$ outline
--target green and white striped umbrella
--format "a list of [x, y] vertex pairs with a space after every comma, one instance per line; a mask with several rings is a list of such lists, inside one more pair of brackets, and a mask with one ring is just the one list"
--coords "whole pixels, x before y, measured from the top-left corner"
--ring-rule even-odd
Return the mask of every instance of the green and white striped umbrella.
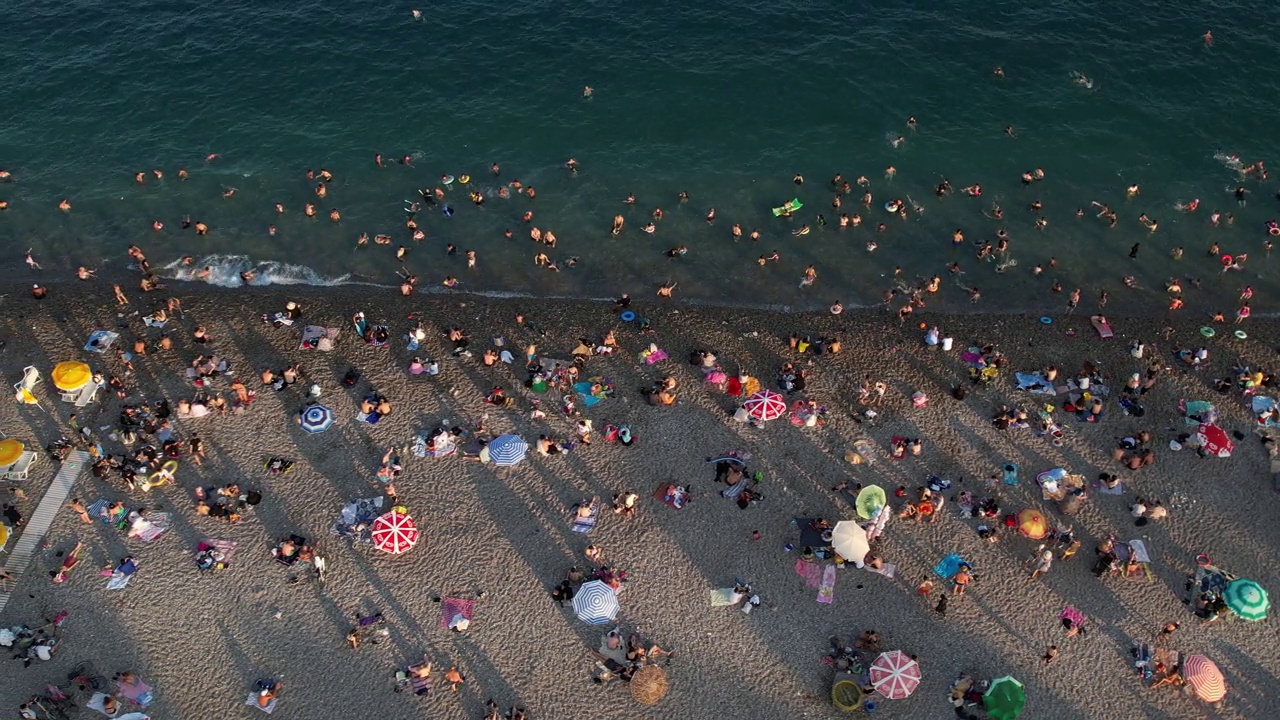
[[1223, 598], [1230, 610], [1241, 618], [1252, 621], [1257, 621], [1265, 619], [1270, 606], [1269, 597], [1267, 591], [1254, 581], [1246, 579], [1237, 579], [1228, 583], [1223, 593]]

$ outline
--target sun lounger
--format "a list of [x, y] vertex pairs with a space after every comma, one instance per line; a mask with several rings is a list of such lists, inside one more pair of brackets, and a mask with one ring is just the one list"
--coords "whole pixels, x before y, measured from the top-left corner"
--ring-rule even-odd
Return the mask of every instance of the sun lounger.
[[17, 461], [11, 465], [0, 469], [0, 477], [6, 480], [25, 480], [27, 477], [31, 468], [38, 456], [35, 452], [27, 451], [23, 451]]

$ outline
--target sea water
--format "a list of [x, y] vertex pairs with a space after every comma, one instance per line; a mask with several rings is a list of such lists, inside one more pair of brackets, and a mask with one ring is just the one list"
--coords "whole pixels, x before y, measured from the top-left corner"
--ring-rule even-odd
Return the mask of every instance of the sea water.
[[[1083, 310], [1106, 288], [1112, 310], [1161, 311], [1168, 278], [1195, 276], [1225, 309], [1242, 285], [1253, 284], [1260, 312], [1277, 289], [1264, 223], [1280, 213], [1275, 184], [1239, 177], [1241, 163], [1275, 159], [1280, 12], [1262, 0], [1191, 6], [1158, 2], [927, 2], [488, 3], [468, 1], [403, 5], [367, 2], [42, 2], [11, 0], [0, 44], [5, 114], [0, 119], [0, 166], [13, 176], [0, 187], [0, 251], [15, 276], [27, 276], [19, 256], [30, 246], [50, 277], [82, 265], [123, 272], [127, 244], [138, 243], [165, 276], [211, 266], [210, 283], [236, 286], [244, 269], [256, 269], [255, 283], [398, 283], [396, 271], [416, 274], [427, 287], [455, 275], [469, 291], [576, 297], [651, 293], [659, 283], [677, 282], [676, 301], [795, 308], [878, 303], [884, 290], [941, 274], [944, 288], [930, 309], [1065, 310], [1050, 284], [1084, 288]], [[428, 204], [415, 215], [427, 239], [411, 241], [405, 208], [446, 174], [473, 179], [446, 187], [452, 218]], [[867, 176], [874, 201], [863, 208], [859, 187], [834, 210], [829, 180]], [[1001, 227], [1010, 235], [1011, 251], [997, 262], [979, 261], [973, 241], [993, 240]], [[1244, 270], [1223, 274], [1207, 248], [1216, 240], [1224, 253], [1250, 255]], [[957, 189], [981, 182], [982, 198], [934, 195], [943, 177]], [[304, 173], [323, 168], [336, 176], [322, 200]], [[537, 188], [537, 198], [496, 196], [513, 179]], [[776, 218], [769, 210], [795, 197], [806, 203], [792, 218]], [[1115, 229], [1094, 217], [1095, 199], [1120, 213]], [[530, 226], [556, 233], [554, 250], [530, 242]], [[912, 209], [905, 220], [882, 209], [886, 200], [901, 198]], [[184, 215], [211, 226], [203, 238], [180, 228]], [[392, 235], [392, 244], [356, 246], [360, 233]], [[839, 212], [862, 215], [861, 228], [837, 230]], [[1211, 228], [1213, 210], [1234, 213], [1234, 225]], [[1188, 311], [1207, 313], [1210, 303], [1189, 290]], [[641, 231], [656, 207], [665, 212], [653, 235]], [[1042, 167], [1047, 179], [1024, 186], [1020, 174]], [[547, 252], [560, 272], [534, 266], [536, 253]], [[812, 263], [818, 282], [800, 288], [801, 273]], [[763, 238], [733, 240], [732, 223]], [[1137, 219], [1142, 212], [1160, 222], [1153, 235]], [[615, 213], [627, 220], [620, 236], [609, 233]], [[1003, 223], [987, 218], [993, 202], [1005, 208]], [[1244, 206], [1230, 192], [1240, 184], [1250, 189]], [[977, 287], [984, 299], [972, 306], [964, 289]], [[466, 268], [465, 250], [477, 251], [477, 268]], [[1174, 206], [1200, 198], [1194, 214]], [[1120, 285], [1131, 274], [1143, 291]], [[776, 249], [780, 261], [756, 264]], [[952, 248], [956, 228], [967, 242]]]

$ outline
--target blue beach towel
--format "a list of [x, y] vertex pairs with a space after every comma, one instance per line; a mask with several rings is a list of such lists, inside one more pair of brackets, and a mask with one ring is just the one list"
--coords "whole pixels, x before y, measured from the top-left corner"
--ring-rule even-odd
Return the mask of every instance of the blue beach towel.
[[956, 575], [960, 570], [962, 566], [973, 567], [957, 553], [951, 553], [942, 559], [934, 569], [936, 574], [945, 579], [949, 579]]

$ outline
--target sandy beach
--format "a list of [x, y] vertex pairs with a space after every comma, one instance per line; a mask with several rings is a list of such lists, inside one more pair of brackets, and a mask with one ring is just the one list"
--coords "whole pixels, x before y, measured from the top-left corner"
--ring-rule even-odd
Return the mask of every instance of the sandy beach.
[[[221, 290], [177, 283], [183, 314], [160, 331], [142, 324], [164, 301], [130, 290], [130, 305], [118, 308], [98, 284], [60, 285], [38, 303], [20, 286], [9, 289], [0, 366], [11, 385], [32, 365], [46, 378], [34, 391], [41, 406], [3, 403], [0, 432], [36, 451], [70, 431], [69, 412], [116, 456], [125, 450], [110, 438], [122, 402], [106, 388], [88, 408], [58, 402], [48, 371], [63, 360], [83, 360], [96, 372], [122, 377], [131, 403], [192, 398], [199, 390], [182, 373], [198, 354], [216, 353], [257, 396], [245, 413], [172, 420], [177, 438], [202, 437], [207, 456], [201, 466], [182, 460], [174, 483], [142, 493], [82, 473], [72, 497], [172, 513], [171, 529], [150, 544], [63, 509], [0, 616], [0, 626], [37, 625], [65, 609], [60, 642], [50, 662], [10, 662], [0, 681], [4, 714], [87, 660], [105, 677], [130, 669], [155, 687], [152, 718], [257, 718], [244, 699], [261, 677], [282, 681], [274, 718], [482, 718], [487, 698], [540, 719], [840, 717], [828, 697], [834, 668], [822, 662], [833, 634], [848, 640], [873, 627], [887, 648], [917, 656], [924, 679], [911, 698], [878, 701], [878, 714], [901, 718], [952, 717], [947, 688], [961, 672], [984, 680], [1012, 674], [1027, 688], [1024, 718], [1260, 718], [1280, 689], [1274, 624], [1233, 619], [1204, 624], [1184, 603], [1183, 581], [1198, 555], [1274, 591], [1280, 584], [1275, 564], [1277, 497], [1247, 397], [1210, 387], [1237, 362], [1274, 371], [1280, 325], [1255, 317], [1240, 341], [1223, 325], [1206, 341], [1196, 321], [1109, 317], [1117, 337], [1100, 340], [1086, 318], [923, 314], [903, 324], [890, 311], [787, 315], [635, 302], [652, 333], [620, 320], [607, 303], [496, 299], [465, 295], [408, 297], [356, 287]], [[1001, 514], [1032, 508], [1075, 528], [1081, 551], [1032, 580], [1023, 563], [1038, 543], [1007, 530], [992, 544], [948, 501], [934, 523], [892, 519], [873, 549], [897, 568], [895, 579], [850, 566], [838, 569], [833, 603], [821, 603], [796, 570], [800, 518], [852, 519], [855, 509], [832, 486], [859, 483], [914, 494], [933, 475], [951, 482], [948, 499], [964, 490], [1000, 498]], [[484, 421], [489, 432], [573, 440], [576, 420], [559, 411], [558, 395], [524, 388], [523, 348], [535, 342], [539, 358], [569, 359], [580, 337], [595, 345], [613, 329], [617, 351], [587, 360], [582, 377], [608, 377], [615, 395], [581, 411], [597, 428], [626, 422], [637, 438], [630, 448], [596, 437], [564, 455], [529, 457], [514, 467], [415, 456], [407, 449], [421, 432]], [[668, 696], [648, 708], [632, 700], [624, 682], [594, 684], [591, 653], [609, 626], [585, 625], [548, 595], [591, 543], [603, 547], [605, 564], [627, 571], [618, 624], [674, 651]], [[781, 418], [758, 428], [732, 420], [741, 400], [709, 386], [688, 356], [713, 349], [726, 372], [745, 371], [772, 389], [777, 368], [788, 361], [809, 372], [803, 397], [826, 407], [825, 423], [812, 428]], [[402, 449], [404, 471], [394, 484], [422, 534], [415, 548], [395, 557], [329, 533], [344, 504], [380, 494], [379, 461], [392, 446]], [[1230, 694], [1216, 711], [1176, 688], [1145, 689], [1128, 651], [1171, 621], [1182, 626], [1158, 646], [1213, 659], [1226, 677]], [[1101, 422], [1085, 423], [1060, 411], [1065, 399], [1019, 392], [1012, 373], [1055, 365], [1068, 375], [1093, 361], [1113, 390]], [[1225, 430], [1243, 433], [1231, 458], [1206, 458], [1167, 447], [1187, 427], [1177, 409], [1179, 400], [1212, 400]], [[1151, 553], [1150, 577], [1094, 577], [1094, 547], [1110, 535], [1144, 541]], [[262, 504], [237, 525], [195, 513], [193, 490], [233, 483], [262, 492]], [[744, 509], [722, 496], [707, 458], [747, 451], [764, 499]], [[975, 581], [940, 617], [932, 606], [949, 585], [941, 580], [927, 601], [915, 589], [953, 551], [973, 564]], [[1086, 477], [1088, 501], [1069, 519], [1043, 498], [1034, 476], [1057, 466]], [[1034, 409], [1051, 402], [1064, 431], [1060, 447], [1029, 429], [998, 430], [990, 420], [1001, 404]], [[628, 490], [641, 496], [635, 518], [603, 512], [591, 534], [571, 532], [572, 505]], [[1172, 367], [1141, 400], [1145, 416], [1125, 416], [1115, 400], [1129, 375], [1144, 370], [1153, 357]], [[306, 567], [277, 564], [270, 550], [292, 533], [309, 539], [328, 562], [323, 584]], [[395, 671], [426, 654], [436, 665], [433, 697], [394, 692]], [[115, 330], [125, 351], [143, 337], [149, 348], [126, 375], [123, 358], [81, 350], [94, 328]], [[1110, 456], [1119, 436], [1150, 431], [1156, 464], [1131, 472]], [[991, 344], [1009, 359], [996, 380], [970, 386], [963, 351]], [[294, 421], [313, 382], [337, 421], [323, 434], [306, 434]], [[58, 468], [44, 451], [14, 502], [29, 517]], [[203, 573], [192, 560], [198, 543], [207, 537], [239, 543], [229, 568]], [[753, 613], [709, 605], [709, 592], [748, 581], [763, 603]], [[442, 627], [440, 598], [478, 599], [472, 625], [461, 634]], [[384, 615], [384, 637], [353, 650], [344, 639], [358, 615]], [[840, 354], [799, 354], [787, 346], [790, 334], [842, 338]], [[261, 386], [259, 372], [300, 362], [306, 379], [280, 392]], [[107, 590], [99, 571], [131, 554], [139, 570], [124, 590]], [[299, 349], [303, 325], [340, 328], [333, 352]], [[1136, 528], [1129, 507], [1138, 496], [1163, 500], [1169, 518]], [[390, 330], [388, 347], [368, 346], [351, 328], [357, 310]], [[395, 410], [374, 426], [357, 420], [360, 399], [373, 391], [388, 398]], [[679, 381], [674, 406], [650, 406], [638, 391], [667, 375]], [[650, 497], [663, 482], [686, 485], [693, 500], [678, 511]], [[856, 399], [867, 377], [889, 388], [871, 419]], [[1057, 618], [1068, 605], [1088, 616], [1085, 634], [1067, 638]], [[83, 562], [59, 585], [48, 577], [80, 540]], [[455, 325], [468, 331], [472, 357], [455, 357], [445, 332]], [[291, 328], [262, 322], [291, 300], [304, 314]], [[1124, 495], [1100, 494], [1091, 484], [1102, 471], [1122, 475]], [[1212, 353], [1203, 370], [1182, 365], [1172, 353], [1204, 346]], [[894, 436], [922, 439], [921, 455], [890, 459]], [[873, 464], [852, 465], [844, 456], [858, 438], [871, 442]], [[406, 370], [415, 355], [439, 360], [441, 374], [411, 376]], [[923, 343], [923, 321], [955, 341], [949, 353]], [[429, 335], [417, 352], [408, 351], [402, 336], [419, 320]], [[1018, 486], [989, 482], [1007, 462], [1021, 466]], [[292, 472], [273, 476], [262, 469], [270, 456], [294, 460]], [[510, 349], [516, 362], [484, 367], [482, 352]], [[495, 385], [517, 400], [511, 409], [483, 402]], [[653, 342], [670, 358], [648, 366], [636, 356]], [[467, 677], [456, 693], [441, 678], [450, 665]], [[1135, 337], [1146, 341], [1144, 360], [1126, 349]], [[548, 418], [532, 421], [529, 400], [537, 398]], [[206, 389], [227, 394], [230, 378], [223, 374]], [[353, 388], [340, 382], [353, 366], [362, 377]], [[196, 326], [207, 328], [209, 344], [191, 342]], [[162, 331], [174, 339], [171, 351], [155, 349]], [[1062, 651], [1050, 665], [1040, 659], [1049, 644]]]

